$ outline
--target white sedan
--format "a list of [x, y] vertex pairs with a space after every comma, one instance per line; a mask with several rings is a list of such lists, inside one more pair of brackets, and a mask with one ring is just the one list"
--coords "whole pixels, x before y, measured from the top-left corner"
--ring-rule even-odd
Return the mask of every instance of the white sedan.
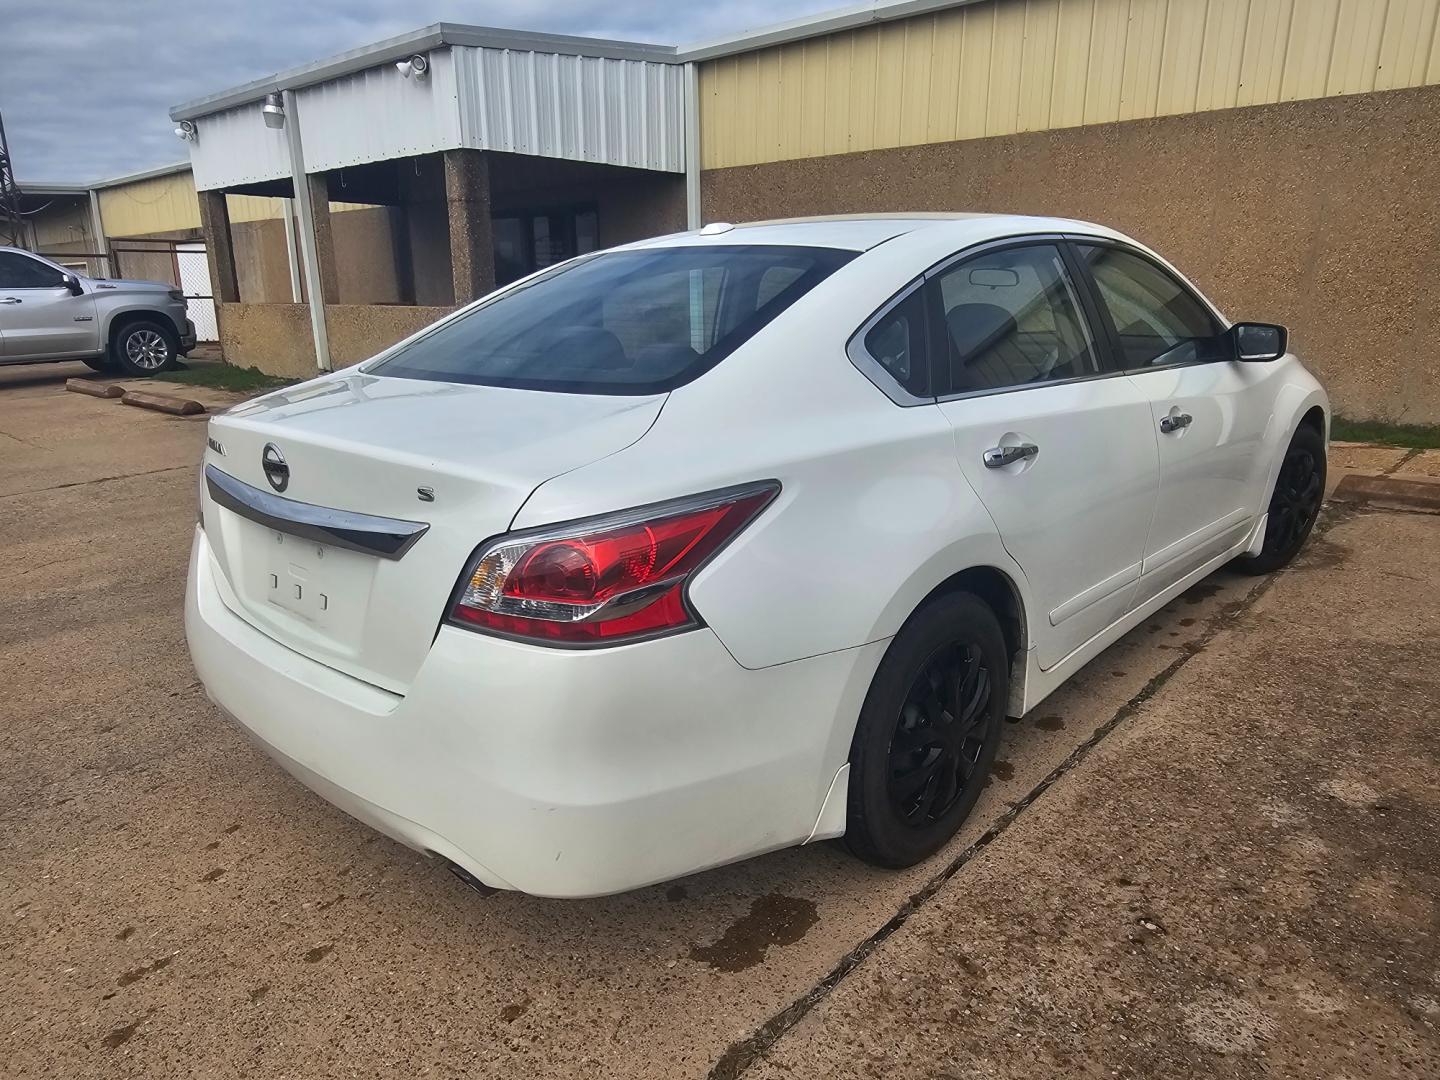
[[1324, 490], [1329, 406], [1323, 389], [1288, 351], [1283, 327], [1229, 321], [1160, 256], [1115, 231], [1078, 221], [1007, 216], [919, 215], [711, 226], [573, 260], [486, 297], [359, 366], [251, 401], [211, 421], [186, 600], [189, 649], [209, 695], [289, 771], [349, 813], [485, 886], [567, 898], [618, 892], [783, 847], [841, 836], [858, 857], [888, 867], [911, 865], [942, 847], [973, 808], [995, 756], [1004, 717], [1025, 715], [1100, 651], [1207, 574], [1230, 562], [1257, 573], [1284, 566], [1306, 542]]

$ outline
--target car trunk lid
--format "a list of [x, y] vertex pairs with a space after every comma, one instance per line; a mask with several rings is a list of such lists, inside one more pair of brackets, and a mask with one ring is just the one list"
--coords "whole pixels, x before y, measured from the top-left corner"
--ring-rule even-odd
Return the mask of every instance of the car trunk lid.
[[506, 530], [529, 494], [546, 480], [617, 452], [642, 437], [657, 416], [665, 396], [623, 397], [563, 394], [368, 376], [356, 372], [267, 396], [211, 420], [203, 505], [205, 530], [221, 572], [226, 603], [258, 629], [303, 655], [394, 692], [404, 694], [422, 662], [464, 563], [481, 541]]

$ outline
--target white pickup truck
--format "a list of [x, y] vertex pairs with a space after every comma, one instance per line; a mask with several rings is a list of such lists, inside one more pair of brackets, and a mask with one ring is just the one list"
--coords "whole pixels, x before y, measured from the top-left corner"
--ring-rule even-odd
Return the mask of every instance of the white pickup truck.
[[99, 371], [115, 371], [134, 376], [150, 376], [168, 367], [195, 346], [195, 328], [186, 315], [186, 299], [179, 289], [161, 282], [95, 279], [78, 275], [42, 257], [19, 248], [0, 246], [0, 365], [78, 360]]

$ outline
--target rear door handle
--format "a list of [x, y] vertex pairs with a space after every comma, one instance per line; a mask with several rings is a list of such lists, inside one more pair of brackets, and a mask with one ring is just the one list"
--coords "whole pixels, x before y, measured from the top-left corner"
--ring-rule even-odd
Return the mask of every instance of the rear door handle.
[[1038, 446], [1032, 443], [1019, 443], [1021, 444], [990, 448], [983, 453], [983, 462], [985, 467], [993, 469], [1002, 468], [1016, 462], [1035, 457], [1038, 453]]
[[1168, 434], [1188, 427], [1194, 419], [1190, 414], [1179, 413], [1162, 417], [1159, 425], [1162, 432]]
[[0, 298], [0, 304], [16, 304], [23, 303], [21, 299], [13, 297]]

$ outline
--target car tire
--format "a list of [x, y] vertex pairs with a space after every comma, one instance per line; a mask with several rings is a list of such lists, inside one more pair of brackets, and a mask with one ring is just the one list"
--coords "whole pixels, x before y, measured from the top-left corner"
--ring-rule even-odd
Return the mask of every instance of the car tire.
[[113, 373], [118, 369], [116, 364], [108, 355], [104, 357], [84, 358], [82, 362], [96, 372], [105, 373]]
[[1296, 432], [1286, 450], [1268, 508], [1265, 539], [1260, 554], [1238, 557], [1231, 565], [1240, 572], [1256, 575], [1271, 573], [1289, 564], [1304, 546], [1317, 519], [1324, 497], [1326, 474], [1326, 455], [1323, 437], [1315, 428], [1303, 424]]
[[112, 359], [121, 371], [130, 376], [148, 377], [165, 370], [173, 365], [178, 354], [178, 339], [173, 329], [153, 320], [136, 320], [125, 324], [114, 334], [111, 352]]
[[912, 616], [886, 650], [863, 705], [852, 745], [845, 846], [860, 859], [882, 867], [903, 868], [924, 860], [951, 839], [970, 813], [987, 780], [1000, 737], [1009, 693], [1009, 658], [1002, 629], [991, 607], [973, 594], [958, 592], [935, 597]]

